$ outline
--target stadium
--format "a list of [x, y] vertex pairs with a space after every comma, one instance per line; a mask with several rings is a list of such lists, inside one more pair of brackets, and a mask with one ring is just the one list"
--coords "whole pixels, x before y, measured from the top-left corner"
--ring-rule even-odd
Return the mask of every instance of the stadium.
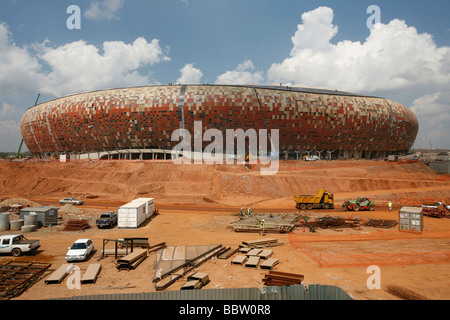
[[183, 128], [193, 133], [195, 121], [202, 121], [203, 130], [217, 129], [224, 133], [227, 129], [279, 130], [279, 151], [281, 156], [292, 157], [314, 154], [331, 159], [349, 159], [353, 158], [378, 159], [394, 154], [403, 154], [409, 151], [416, 138], [419, 125], [415, 114], [403, 105], [385, 98], [361, 95], [340, 91], [280, 86], [228, 85], [165, 85], [114, 89], [70, 95], [40, 104], [28, 109], [21, 120], [21, 130], [24, 141], [34, 158], [45, 158], [66, 155], [77, 158], [87, 155], [105, 159], [152, 159], [171, 156], [170, 152], [179, 142], [171, 140], [173, 131]]

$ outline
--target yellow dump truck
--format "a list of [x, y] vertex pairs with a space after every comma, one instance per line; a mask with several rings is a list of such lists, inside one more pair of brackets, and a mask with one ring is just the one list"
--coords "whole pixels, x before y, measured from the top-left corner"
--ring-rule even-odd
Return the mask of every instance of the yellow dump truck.
[[329, 193], [322, 189], [315, 195], [297, 195], [293, 197], [296, 203], [296, 208], [303, 210], [308, 209], [308, 210], [321, 208], [326, 209], [333, 209], [334, 205], [333, 194]]

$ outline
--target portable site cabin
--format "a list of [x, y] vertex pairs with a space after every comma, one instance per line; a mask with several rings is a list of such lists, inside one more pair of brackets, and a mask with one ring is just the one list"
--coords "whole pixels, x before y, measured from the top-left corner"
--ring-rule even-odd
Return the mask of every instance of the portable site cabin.
[[38, 207], [34, 208], [28, 207], [20, 210], [19, 215], [20, 219], [25, 219], [30, 218], [34, 215], [37, 215], [36, 219], [36, 223], [37, 223], [36, 227], [39, 228], [46, 226], [57, 225], [58, 223], [58, 212], [59, 208], [51, 207]]
[[423, 230], [423, 208], [419, 207], [402, 207], [399, 212], [399, 231], [419, 232], [420, 234]]
[[118, 208], [118, 228], [137, 228], [149, 218], [154, 214], [155, 210], [154, 198], [141, 198], [132, 201]]

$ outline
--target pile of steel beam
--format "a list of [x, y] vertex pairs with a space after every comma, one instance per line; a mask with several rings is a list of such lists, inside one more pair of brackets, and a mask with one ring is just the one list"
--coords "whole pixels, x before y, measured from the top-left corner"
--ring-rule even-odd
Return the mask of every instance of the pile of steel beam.
[[256, 248], [271, 247], [280, 245], [283, 243], [278, 242], [278, 239], [274, 238], [265, 238], [267, 239], [262, 239], [247, 241], [243, 241], [242, 243], [242, 247]]
[[283, 272], [274, 271], [270, 270], [268, 274], [267, 273], [263, 279], [263, 283], [267, 286], [276, 286], [297, 285], [301, 285], [304, 279], [304, 276], [300, 274], [289, 273]]
[[373, 219], [369, 219], [369, 221], [365, 223], [364, 222], [364, 226], [376, 227], [383, 228], [391, 228], [396, 226], [397, 225], [397, 221], [395, 220], [387, 220]]
[[134, 251], [128, 255], [117, 260], [117, 268], [120, 270], [126, 269], [128, 270], [135, 269], [141, 262], [147, 258], [147, 250], [145, 249], [139, 249]]
[[224, 251], [217, 256], [218, 259], [227, 259], [236, 253], [239, 249], [238, 247], [226, 247]]
[[89, 222], [86, 220], [69, 220], [65, 225], [64, 230], [67, 231], [80, 231], [91, 228], [90, 227]]
[[28, 288], [41, 279], [45, 272], [50, 268], [51, 264], [49, 263], [34, 262], [12, 261], [7, 263], [0, 265], [0, 299], [10, 299], [20, 295]]
[[332, 229], [345, 228], [356, 228], [360, 226], [361, 221], [357, 219], [350, 219], [338, 217], [326, 216], [324, 217], [318, 218], [313, 221], [306, 221], [299, 223], [299, 227], [308, 227], [314, 233], [316, 228], [328, 229], [328, 228]]
[[[265, 233], [286, 233], [290, 232], [295, 228], [297, 223], [300, 218], [300, 215], [276, 214], [262, 214], [258, 213], [247, 216], [241, 217], [240, 220], [231, 223], [230, 225], [235, 232], [249, 232], [258, 233], [263, 231]], [[264, 219], [264, 231], [261, 227], [261, 223]]]
[[263, 239], [248, 241], [243, 241], [239, 249], [239, 254], [231, 262], [231, 264], [243, 265], [247, 268], [256, 268], [260, 267], [262, 269], [272, 269], [279, 263], [279, 259], [271, 258], [273, 250], [267, 248], [280, 244], [277, 239], [271, 238]]

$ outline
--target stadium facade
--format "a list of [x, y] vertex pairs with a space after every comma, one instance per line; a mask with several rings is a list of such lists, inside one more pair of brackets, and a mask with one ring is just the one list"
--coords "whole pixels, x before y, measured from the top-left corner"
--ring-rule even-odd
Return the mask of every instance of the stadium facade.
[[417, 118], [411, 110], [396, 102], [380, 97], [365, 96], [339, 91], [280, 86], [224, 85], [168, 85], [115, 89], [76, 94], [49, 101], [30, 108], [25, 113], [21, 122], [22, 136], [29, 150], [36, 159], [65, 154], [82, 154], [97, 153], [110, 156], [124, 150], [134, 157], [143, 157], [143, 150], [171, 150], [179, 142], [171, 140], [174, 130], [182, 128], [192, 132], [195, 122], [201, 121], [205, 130], [214, 128], [224, 132], [228, 129], [279, 130], [279, 150], [281, 155], [298, 156], [317, 153], [335, 158], [380, 158], [393, 154], [402, 154], [408, 152], [416, 139], [419, 127]]

